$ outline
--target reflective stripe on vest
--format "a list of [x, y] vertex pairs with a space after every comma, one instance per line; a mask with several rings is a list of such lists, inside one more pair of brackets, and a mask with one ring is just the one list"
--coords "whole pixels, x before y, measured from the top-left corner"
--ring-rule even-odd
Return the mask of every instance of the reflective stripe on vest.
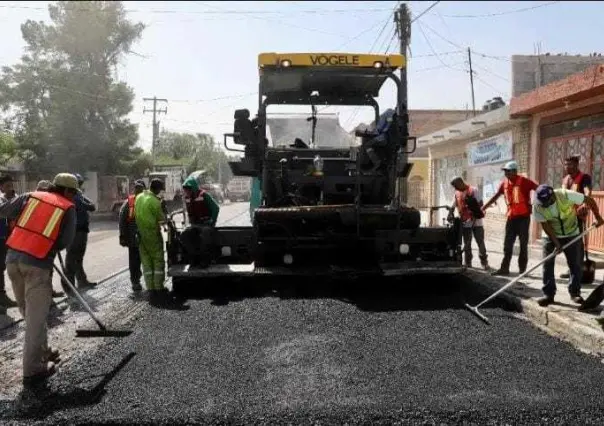
[[127, 218], [128, 222], [134, 222], [135, 218], [135, 203], [136, 195], [129, 195], [128, 198], [128, 205], [129, 211], [128, 216]]
[[522, 193], [520, 185], [524, 178], [521, 176], [517, 176], [514, 184], [507, 177], [504, 181], [504, 193], [508, 209], [507, 216], [511, 217], [530, 216], [530, 205]]
[[465, 222], [473, 218], [472, 214], [467, 205], [465, 199], [468, 195], [472, 195], [473, 191], [472, 187], [468, 186], [468, 188], [464, 191], [460, 191], [456, 190], [455, 195], [458, 209], [462, 222]]
[[59, 234], [61, 224], [65, 213], [69, 208], [75, 205], [65, 198], [58, 194], [46, 192], [37, 191], [30, 194], [28, 201], [18, 217], [14, 228], [6, 243], [11, 249], [28, 254], [39, 259], [45, 259], [50, 252]]
[[556, 200], [555, 204], [559, 214], [555, 216], [551, 213], [550, 209], [537, 205], [537, 210], [552, 226], [556, 235], [559, 236], [571, 235], [578, 230], [578, 225], [577, 216], [574, 208], [575, 204], [568, 199], [567, 193], [567, 189], [557, 189], [553, 191], [556, 195]]

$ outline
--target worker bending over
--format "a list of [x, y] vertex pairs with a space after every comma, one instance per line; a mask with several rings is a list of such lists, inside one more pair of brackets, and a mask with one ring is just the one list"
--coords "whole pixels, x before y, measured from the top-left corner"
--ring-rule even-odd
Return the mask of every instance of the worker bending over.
[[9, 201], [3, 200], [0, 204], [0, 218], [17, 219], [16, 224], [7, 241], [8, 250], [6, 258], [7, 268], [19, 309], [25, 320], [25, 339], [23, 353], [23, 383], [25, 387], [35, 386], [43, 382], [56, 372], [55, 364], [59, 359], [58, 351], [51, 350], [47, 343], [47, 321], [52, 298], [52, 287], [49, 279], [56, 253], [72, 244], [76, 231], [76, 214], [73, 199], [78, 190], [77, 179], [72, 174], [62, 173], [55, 176], [52, 187], [47, 192], [37, 191], [21, 195]]
[[150, 184], [150, 190], [145, 190], [135, 198], [135, 221], [137, 229], [139, 249], [145, 284], [149, 294], [149, 302], [153, 305], [159, 305], [172, 301], [164, 285], [165, 277], [165, 266], [163, 237], [161, 231], [161, 226], [166, 220], [159, 195], [165, 186], [160, 179], [153, 179]]
[[[580, 193], [564, 189], [554, 189], [547, 185], [540, 185], [536, 192], [536, 201], [533, 207], [533, 217], [535, 221], [541, 223], [543, 230], [547, 236], [543, 250], [544, 258], [555, 251], [561, 252], [563, 246], [569, 243], [572, 239], [580, 234], [578, 219], [575, 207], [584, 204], [594, 213], [597, 226], [603, 225], [604, 221], [600, 215], [597, 205], [592, 198]], [[582, 245], [579, 240], [564, 249], [570, 273], [568, 289], [573, 302], [580, 304], [584, 301], [581, 296], [582, 261], [581, 256]], [[544, 297], [538, 299], [539, 306], [547, 306], [555, 301], [556, 287], [554, 272], [555, 262], [555, 256], [543, 264], [543, 289]]]
[[183, 184], [183, 188], [187, 213], [190, 224], [181, 234], [180, 240], [186, 252], [190, 257], [190, 263], [204, 267], [208, 266], [212, 258], [211, 249], [213, 245], [214, 228], [221, 208], [208, 191], [200, 190], [197, 179], [193, 177], [188, 177]]
[[138, 241], [137, 240], [137, 228], [135, 218], [135, 203], [136, 197], [146, 189], [145, 183], [141, 180], [137, 180], [134, 184], [134, 193], [128, 196], [127, 200], [123, 204], [119, 213], [119, 242], [122, 247], [127, 247], [129, 255], [129, 268], [132, 290], [136, 292], [142, 290], [141, 283], [141, 260]]

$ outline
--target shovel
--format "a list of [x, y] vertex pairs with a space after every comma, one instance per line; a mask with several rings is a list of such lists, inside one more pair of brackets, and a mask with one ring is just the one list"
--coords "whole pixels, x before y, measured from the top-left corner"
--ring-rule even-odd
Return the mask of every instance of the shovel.
[[[521, 279], [537, 268], [550, 259], [556, 256], [560, 252], [554, 251], [538, 263], [514, 279], [487, 298], [475, 306], [471, 306], [468, 304], [464, 304], [467, 309], [483, 321], [488, 324], [490, 323], [487, 317], [480, 313], [478, 309], [483, 305], [497, 296], [515, 284]], [[561, 252], [576, 242], [582, 239], [587, 233], [596, 228], [596, 225], [594, 224], [579, 235], [563, 246]]]
[[[132, 330], [113, 330], [107, 329], [105, 325], [98, 319], [90, 307], [76, 289], [74, 285], [70, 282], [61, 269], [55, 265], [53, 265], [54, 268], [68, 286], [91, 317], [97, 324], [100, 328], [96, 330], [76, 329], [76, 337], [120, 337], [120, 338], [129, 336], [132, 332]], [[61, 264], [63, 264], [62, 258], [60, 253], [58, 253]]]

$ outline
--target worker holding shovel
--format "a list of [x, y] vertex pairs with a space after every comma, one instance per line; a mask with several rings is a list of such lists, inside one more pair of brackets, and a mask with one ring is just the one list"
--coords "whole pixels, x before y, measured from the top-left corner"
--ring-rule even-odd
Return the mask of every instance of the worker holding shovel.
[[[543, 229], [547, 236], [543, 250], [543, 256], [546, 257], [555, 251], [562, 252], [562, 247], [580, 234], [579, 224], [575, 207], [584, 204], [592, 211], [596, 220], [596, 226], [601, 226], [604, 222], [593, 198], [577, 192], [564, 189], [554, 189], [547, 185], [540, 185], [536, 191], [536, 201], [533, 207], [533, 217], [535, 221], [541, 223]], [[581, 284], [582, 264], [581, 253], [582, 243], [578, 241], [563, 250], [567, 261], [570, 273], [568, 289], [573, 302], [579, 304], [584, 303], [581, 294]], [[544, 296], [537, 300], [540, 306], [547, 306], [554, 302], [556, 287], [554, 271], [555, 263], [555, 256], [543, 263], [543, 289]]]
[[6, 243], [8, 247], [6, 259], [7, 269], [19, 309], [25, 320], [25, 339], [23, 353], [23, 383], [25, 387], [35, 386], [43, 382], [57, 371], [54, 364], [59, 360], [58, 351], [51, 350], [47, 344], [47, 320], [52, 299], [52, 287], [50, 281], [50, 275], [56, 253], [72, 244], [76, 230], [76, 215], [73, 200], [78, 190], [78, 182], [74, 175], [62, 173], [55, 176], [52, 187], [46, 192], [38, 191], [23, 194], [10, 200], [0, 203], [0, 218], [17, 219], [16, 224]]

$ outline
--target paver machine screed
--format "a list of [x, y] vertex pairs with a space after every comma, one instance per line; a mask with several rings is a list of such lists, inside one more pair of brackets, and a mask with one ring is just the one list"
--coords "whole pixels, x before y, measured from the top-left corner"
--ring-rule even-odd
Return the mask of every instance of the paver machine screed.
[[[243, 109], [235, 111], [234, 133], [224, 135], [225, 148], [242, 152], [243, 158], [229, 163], [234, 176], [245, 176], [260, 180], [260, 205], [253, 211], [252, 226], [228, 226], [215, 228], [211, 241], [211, 263], [202, 267], [193, 263], [179, 243], [180, 230], [171, 225], [168, 241], [168, 275], [172, 277], [175, 290], [182, 286], [204, 285], [197, 277], [244, 276], [402, 276], [416, 274], [457, 274], [463, 271], [461, 256], [461, 228], [458, 218], [449, 226], [420, 226], [420, 211], [404, 203], [406, 181], [412, 166], [407, 156], [415, 150], [416, 140], [409, 136], [407, 105], [403, 103], [405, 85], [395, 72], [405, 66], [405, 57], [401, 55], [282, 53], [264, 53], [259, 55], [259, 103], [257, 116], [252, 119], [249, 110]], [[317, 110], [328, 106], [348, 106], [373, 107], [376, 120], [369, 130], [357, 131], [349, 144], [337, 130], [320, 133], [327, 127]], [[272, 105], [291, 105], [308, 107], [310, 115], [306, 119], [309, 129], [295, 134], [284, 132], [269, 138], [268, 127], [279, 127], [279, 120], [270, 124], [266, 108]], [[376, 98], [387, 80], [393, 81], [396, 92], [396, 106], [381, 113]], [[229, 137], [240, 148], [228, 146]]]

